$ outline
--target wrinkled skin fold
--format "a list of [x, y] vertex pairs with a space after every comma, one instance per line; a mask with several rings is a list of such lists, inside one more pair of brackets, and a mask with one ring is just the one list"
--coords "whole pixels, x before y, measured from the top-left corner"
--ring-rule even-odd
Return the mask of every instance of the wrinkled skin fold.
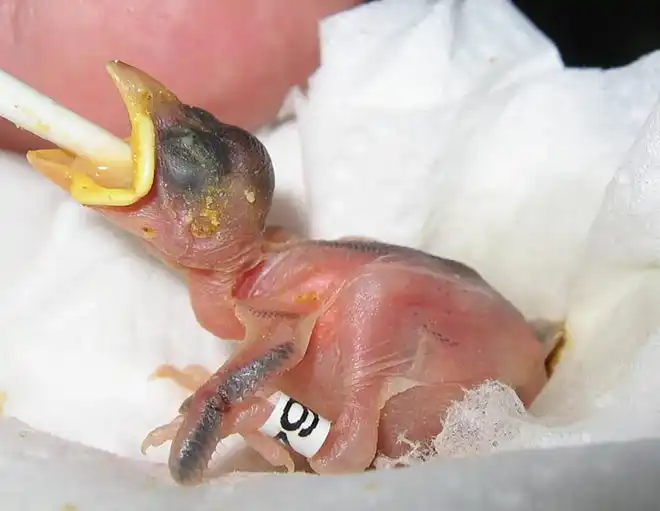
[[[334, 423], [322, 449], [308, 461], [312, 469], [322, 475], [366, 470], [378, 453], [394, 458], [405, 454], [410, 447], [398, 441], [402, 433], [411, 442], [428, 443], [441, 432], [443, 412], [466, 390], [490, 378], [513, 387], [528, 407], [548, 380], [544, 364], [556, 336], [545, 334], [545, 344], [521, 314], [473, 270], [464, 265], [404, 247], [358, 239], [327, 241], [302, 240], [265, 226], [276, 182], [268, 153], [256, 138], [240, 128], [222, 123], [206, 111], [183, 104], [159, 82], [128, 65], [117, 79], [129, 82], [139, 81], [149, 92], [147, 100], [138, 95], [127, 99], [147, 114], [154, 128], [154, 173], [150, 192], [129, 206], [99, 205], [92, 206], [117, 225], [143, 239], [146, 246], [187, 278], [193, 308], [202, 327], [219, 337], [241, 343], [232, 358], [212, 375], [199, 368], [163, 368], [164, 373], [192, 391], [174, 422], [150, 433], [142, 449], [172, 440], [169, 465], [174, 480], [187, 486], [204, 481], [210, 457], [218, 442], [231, 433], [239, 433], [271, 464], [293, 470], [292, 454], [279, 442], [258, 432], [274, 407], [269, 397], [279, 389]], [[55, 182], [66, 187], [66, 165], [56, 168], [33, 157], [30, 162]]]

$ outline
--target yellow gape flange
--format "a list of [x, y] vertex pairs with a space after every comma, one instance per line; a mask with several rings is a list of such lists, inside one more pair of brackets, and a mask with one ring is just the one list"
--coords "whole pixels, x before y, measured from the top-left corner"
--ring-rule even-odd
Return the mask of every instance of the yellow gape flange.
[[178, 103], [176, 96], [153, 78], [133, 67], [119, 61], [113, 61], [107, 64], [107, 70], [119, 91], [128, 113], [131, 126], [131, 135], [129, 141], [133, 157], [132, 165], [128, 166], [123, 162], [111, 161], [92, 161], [61, 149], [41, 150], [28, 152], [27, 159], [32, 166], [69, 192], [73, 199], [82, 204], [92, 206], [128, 206], [137, 202], [148, 194], [153, 185], [155, 173], [155, 128], [152, 118], [154, 104]]

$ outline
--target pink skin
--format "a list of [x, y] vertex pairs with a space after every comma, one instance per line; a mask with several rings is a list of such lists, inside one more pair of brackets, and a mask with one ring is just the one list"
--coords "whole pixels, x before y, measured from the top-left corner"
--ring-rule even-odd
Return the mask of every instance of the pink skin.
[[412, 442], [428, 442], [442, 430], [442, 412], [467, 389], [488, 379], [496, 379], [516, 389], [524, 403], [529, 406], [546, 382], [545, 357], [548, 351], [521, 314], [469, 267], [406, 248], [362, 240], [317, 241], [297, 240], [264, 227], [274, 191], [273, 170], [267, 152], [255, 138], [238, 128], [223, 124], [203, 112], [172, 102], [153, 106], [153, 117], [157, 130], [157, 177], [150, 195], [130, 208], [99, 208], [110, 220], [144, 239], [150, 248], [187, 276], [193, 307], [202, 326], [221, 338], [244, 341], [229, 361], [213, 375], [171, 370], [171, 375], [195, 392], [181, 407], [181, 417], [148, 436], [146, 445], [157, 445], [171, 438], [170, 470], [177, 483], [195, 485], [205, 479], [211, 452], [223, 437], [238, 432], [271, 463], [293, 468], [290, 453], [278, 442], [257, 431], [273, 410], [268, 396], [279, 389], [334, 423], [331, 432], [321, 450], [309, 460], [311, 468], [322, 475], [368, 469], [377, 453], [392, 457], [403, 455], [408, 447], [396, 441], [402, 433]]
[[[119, 98], [104, 70], [105, 61], [120, 59], [152, 71], [172, 86], [192, 104], [198, 105], [232, 123], [251, 129], [273, 120], [291, 84], [303, 85], [319, 63], [318, 23], [322, 18], [359, 4], [359, 0], [287, 0], [286, 5], [270, 0], [199, 0], [193, 3], [186, 0], [99, 0], [83, 2], [66, 2], [46, 0], [1, 0], [0, 5], [0, 67], [96, 123], [120, 136], [127, 132], [128, 124]], [[0, 149], [24, 150], [45, 147], [43, 142], [0, 118]]]

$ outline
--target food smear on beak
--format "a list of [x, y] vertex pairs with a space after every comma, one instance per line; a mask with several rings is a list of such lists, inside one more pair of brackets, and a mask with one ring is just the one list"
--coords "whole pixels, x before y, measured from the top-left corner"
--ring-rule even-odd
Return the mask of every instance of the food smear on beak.
[[117, 88], [126, 107], [131, 126], [131, 134], [129, 140], [130, 160], [98, 157], [92, 158], [63, 149], [31, 151], [27, 156], [28, 162], [37, 170], [70, 193], [73, 199], [84, 205], [93, 206], [109, 206], [120, 207], [133, 205], [142, 199], [149, 193], [154, 182], [155, 168], [155, 129], [151, 114], [155, 104], [170, 103], [178, 103], [176, 97], [161, 84], [148, 75], [120, 61], [112, 61], [106, 67]]

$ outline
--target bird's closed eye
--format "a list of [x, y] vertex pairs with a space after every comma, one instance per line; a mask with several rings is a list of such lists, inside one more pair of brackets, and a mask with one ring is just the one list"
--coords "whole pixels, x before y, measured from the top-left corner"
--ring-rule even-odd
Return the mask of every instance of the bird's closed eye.
[[195, 192], [206, 186], [217, 185], [220, 178], [229, 173], [231, 169], [230, 148], [218, 135], [190, 126], [173, 126], [164, 129], [159, 135], [158, 156], [159, 170], [164, 181], [178, 190]]

